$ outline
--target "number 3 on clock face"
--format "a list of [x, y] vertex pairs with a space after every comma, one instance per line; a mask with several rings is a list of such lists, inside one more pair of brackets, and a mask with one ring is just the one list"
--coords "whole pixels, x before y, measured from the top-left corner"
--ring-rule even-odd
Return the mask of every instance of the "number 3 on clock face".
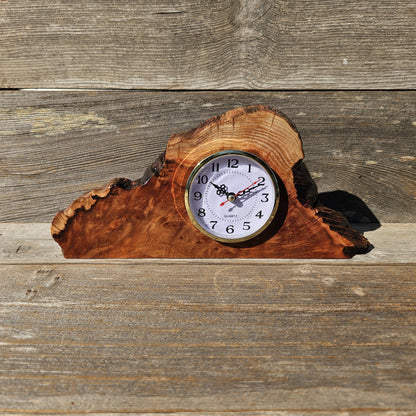
[[190, 174], [187, 182], [185, 192], [185, 205], [189, 216], [193, 224], [204, 234], [218, 241], [232, 243], [248, 240], [258, 235], [268, 227], [276, 214], [279, 202], [279, 186], [275, 175], [268, 165], [258, 157], [246, 152], [234, 150], [229, 150], [216, 153], [200, 161]]

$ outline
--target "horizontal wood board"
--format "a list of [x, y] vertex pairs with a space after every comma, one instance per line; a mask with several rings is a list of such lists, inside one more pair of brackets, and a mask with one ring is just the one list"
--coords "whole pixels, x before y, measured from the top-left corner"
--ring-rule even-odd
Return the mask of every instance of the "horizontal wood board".
[[140, 178], [147, 166], [155, 160], [164, 149], [171, 134], [191, 129], [207, 119], [236, 107], [254, 104], [265, 104], [281, 110], [296, 124], [303, 140], [306, 164], [319, 189], [324, 203], [346, 206], [351, 222], [415, 222], [416, 212], [415, 140], [416, 136], [416, 93], [412, 91], [296, 92], [159, 92], [127, 91], [52, 92], [1, 91], [0, 98], [0, 185], [2, 196], [0, 203], [0, 222], [50, 222], [57, 211], [65, 208], [76, 198], [87, 191], [105, 184], [114, 177]]
[[413, 0], [324, 1], [306, 2], [299, 0], [214, 0], [178, 1], [94, 0], [64, 2], [18, 0], [1, 2], [0, 15], [0, 88], [116, 88], [161, 89], [364, 89], [416, 88], [416, 27], [416, 8]]
[[[357, 230], [363, 233], [373, 246], [372, 250], [364, 255], [357, 255], [350, 259], [343, 260], [319, 259], [253, 259], [204, 259], [204, 263], [217, 264], [235, 264], [239, 265], [256, 263], [260, 265], [267, 264], [332, 264], [336, 265], [365, 264], [414, 264], [416, 257], [416, 246], [413, 241], [416, 234], [416, 223], [405, 224], [399, 223], [388, 223], [377, 226], [371, 223], [371, 227], [358, 224], [353, 225]], [[134, 262], [154, 264], [160, 262], [170, 264], [192, 264], [200, 260], [180, 259], [176, 260], [166, 259], [129, 260], [117, 259], [88, 260], [64, 259], [60, 247], [52, 238], [50, 232], [50, 223], [0, 223], [0, 264], [62, 263], [67, 264], [75, 263], [112, 264], [130, 264]]]
[[0, 411], [33, 412], [127, 412], [270, 411], [303, 412], [310, 415], [320, 411], [354, 414], [357, 409], [367, 413], [415, 411], [416, 383], [416, 299], [415, 265], [385, 265], [263, 264], [208, 264], [196, 261], [186, 267], [176, 262], [123, 264], [53, 264], [3, 265], [0, 271], [1, 350], [0, 359]]

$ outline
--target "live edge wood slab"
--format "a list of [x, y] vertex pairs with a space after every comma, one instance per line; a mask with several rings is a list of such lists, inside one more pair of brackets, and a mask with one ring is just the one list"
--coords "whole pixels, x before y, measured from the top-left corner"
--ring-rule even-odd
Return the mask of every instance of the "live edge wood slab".
[[[196, 128], [187, 132], [173, 135], [168, 142], [166, 150], [146, 171], [142, 178], [134, 181], [123, 178], [114, 179], [104, 187], [92, 191], [75, 200], [67, 209], [58, 213], [53, 220], [51, 228], [52, 236], [61, 246], [64, 256], [68, 258], [147, 258], [151, 257], [168, 258], [345, 258], [368, 251], [370, 244], [361, 234], [352, 229], [343, 215], [319, 203], [317, 188], [303, 162], [304, 156], [300, 136], [294, 124], [280, 112], [265, 106], [250, 106], [229, 111], [220, 116], [211, 118]], [[187, 180], [194, 166], [204, 158], [221, 150], [245, 150], [263, 159], [277, 173], [281, 193], [279, 208], [274, 220], [264, 233], [247, 242], [231, 245], [217, 242], [199, 232], [192, 224], [187, 214], [184, 201], [184, 191]]]

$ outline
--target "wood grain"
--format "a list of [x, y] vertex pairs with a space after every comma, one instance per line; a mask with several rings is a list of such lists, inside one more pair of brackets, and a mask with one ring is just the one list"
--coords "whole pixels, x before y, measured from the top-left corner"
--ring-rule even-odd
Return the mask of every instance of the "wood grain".
[[[416, 157], [414, 145], [416, 130], [416, 93], [403, 91], [319, 92], [143, 92], [138, 91], [54, 92], [2, 91], [0, 95], [0, 183], [2, 194], [0, 201], [0, 220], [13, 222], [47, 222], [52, 220], [54, 214], [86, 191], [102, 186], [113, 177], [126, 177], [133, 180], [141, 177], [145, 168], [156, 159], [163, 150], [171, 134], [188, 130], [208, 118], [239, 106], [262, 103], [280, 109], [294, 121], [300, 131], [306, 156], [305, 162], [320, 192], [344, 191], [361, 199], [381, 222], [414, 222], [416, 217], [416, 184], [414, 172]], [[369, 221], [364, 214], [350, 207], [353, 222]]]
[[[371, 245], [360, 233], [351, 228], [346, 218], [338, 212], [326, 207], [319, 202], [317, 188], [303, 162], [304, 155], [298, 131], [292, 122], [283, 113], [266, 106], [259, 105], [238, 108], [211, 118], [190, 130], [181, 134], [172, 135], [165, 151], [149, 169], [150, 175], [136, 181], [120, 178], [116, 178], [102, 188], [90, 191], [72, 202], [69, 207], [57, 213], [52, 222], [51, 233], [67, 258], [299, 258], [345, 258], [368, 252]], [[231, 149], [247, 152], [263, 160], [276, 175], [279, 185], [279, 201], [274, 219], [263, 232], [254, 238], [238, 244], [223, 244], [196, 230], [185, 205], [184, 194], [190, 174], [202, 160], [214, 154]], [[219, 218], [230, 218], [228, 208], [217, 214]]]
[[267, 411], [296, 412], [315, 415], [324, 412], [345, 414], [389, 412], [393, 414], [414, 410], [416, 391], [415, 355], [416, 319], [416, 285], [414, 265], [319, 265], [307, 264], [287, 265], [230, 264], [223, 261], [220, 265], [197, 262], [190, 264], [142, 262], [129, 265], [99, 264], [59, 264], [3, 265], [0, 286], [1, 334], [0, 367], [0, 412], [11, 412], [153, 412], [246, 411], [267, 415]]
[[[0, 1], [0, 88], [65, 88], [60, 91], [0, 91], [0, 222], [0, 252], [0, 414], [142, 414], [177, 415], [334, 416], [414, 416], [416, 406], [415, 341], [415, 220], [416, 216], [415, 149], [416, 112], [415, 9], [413, 0], [327, 1], [311, 2], [280, 0], [171, 1], [95, 0], [63, 2]], [[349, 260], [239, 260], [181, 261], [158, 260], [67, 261], [49, 235], [49, 224], [55, 212], [86, 191], [98, 187], [115, 176], [138, 179], [165, 147], [170, 134], [185, 131], [210, 117], [236, 107], [261, 103], [280, 109], [294, 121], [302, 134], [307, 166], [328, 204], [348, 203], [347, 217], [360, 223], [375, 248], [369, 253]], [[67, 91], [72, 88], [139, 88], [153, 91]], [[380, 228], [367, 222], [383, 221]], [[361, 199], [371, 211], [362, 210]]]
[[[368, 264], [413, 264], [416, 257], [416, 247], [414, 243], [414, 235], [416, 235], [416, 223], [386, 223], [377, 228], [368, 227], [368, 225], [353, 224], [354, 227], [363, 232], [366, 238], [375, 246], [369, 253], [344, 260], [316, 259], [301, 260], [291, 259], [257, 259], [255, 263], [259, 265], [271, 263], [276, 265], [281, 264], [331, 264], [335, 265]], [[87, 261], [81, 260], [72, 260], [64, 259], [60, 248], [50, 236], [50, 223], [28, 223], [24, 224], [14, 223], [0, 223], [0, 264], [65, 263], [83, 263]], [[143, 260], [110, 260], [94, 260], [93, 264], [102, 263], [109, 264], [142, 264]], [[228, 259], [225, 264], [239, 264], [252, 263], [252, 260], [236, 259]], [[206, 259], [204, 263], [223, 265], [225, 260], [217, 259]], [[152, 263], [165, 262], [170, 265], [173, 260], [165, 260], [161, 259], [155, 260], [149, 259], [148, 262]], [[193, 264], [194, 260], [176, 260], [181, 264]]]
[[413, 0], [394, 2], [388, 0], [352, 1], [347, 3], [341, 0], [313, 2], [296, 1], [244, 0], [173, 2], [165, 0], [156, 2], [124, 0], [118, 2], [97, 0], [61, 2], [21, 0], [17, 2], [2, 1], [0, 25], [0, 48], [2, 52], [0, 63], [0, 88], [95, 88], [184, 89], [299, 89], [414, 88], [416, 84], [415, 58], [416, 40], [415, 26], [416, 12]]

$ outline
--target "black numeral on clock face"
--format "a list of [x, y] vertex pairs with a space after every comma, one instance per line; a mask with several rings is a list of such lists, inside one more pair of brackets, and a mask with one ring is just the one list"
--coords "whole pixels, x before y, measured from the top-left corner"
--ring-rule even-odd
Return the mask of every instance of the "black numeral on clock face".
[[254, 215], [260, 219], [264, 216], [261, 210], [256, 214]]
[[218, 172], [219, 170], [219, 163], [212, 163], [212, 172]]
[[264, 197], [259, 201], [264, 202], [269, 202], [269, 197], [268, 199], [269, 194], [267, 193], [262, 193], [262, 197]]
[[206, 175], [198, 175], [197, 178], [197, 183], [200, 184], [206, 184], [208, 181], [208, 176]]
[[229, 235], [230, 234], [234, 233], [234, 227], [233, 225], [229, 225], [226, 227], [226, 231]]
[[228, 163], [227, 164], [228, 168], [238, 168], [239, 161], [236, 159], [228, 159]]
[[197, 201], [201, 200], [202, 196], [202, 193], [197, 191], [198, 192], [194, 192], [194, 200], [198, 200]]
[[200, 217], [204, 217], [206, 214], [206, 212], [204, 208], [199, 208], [198, 211], [198, 216]]

